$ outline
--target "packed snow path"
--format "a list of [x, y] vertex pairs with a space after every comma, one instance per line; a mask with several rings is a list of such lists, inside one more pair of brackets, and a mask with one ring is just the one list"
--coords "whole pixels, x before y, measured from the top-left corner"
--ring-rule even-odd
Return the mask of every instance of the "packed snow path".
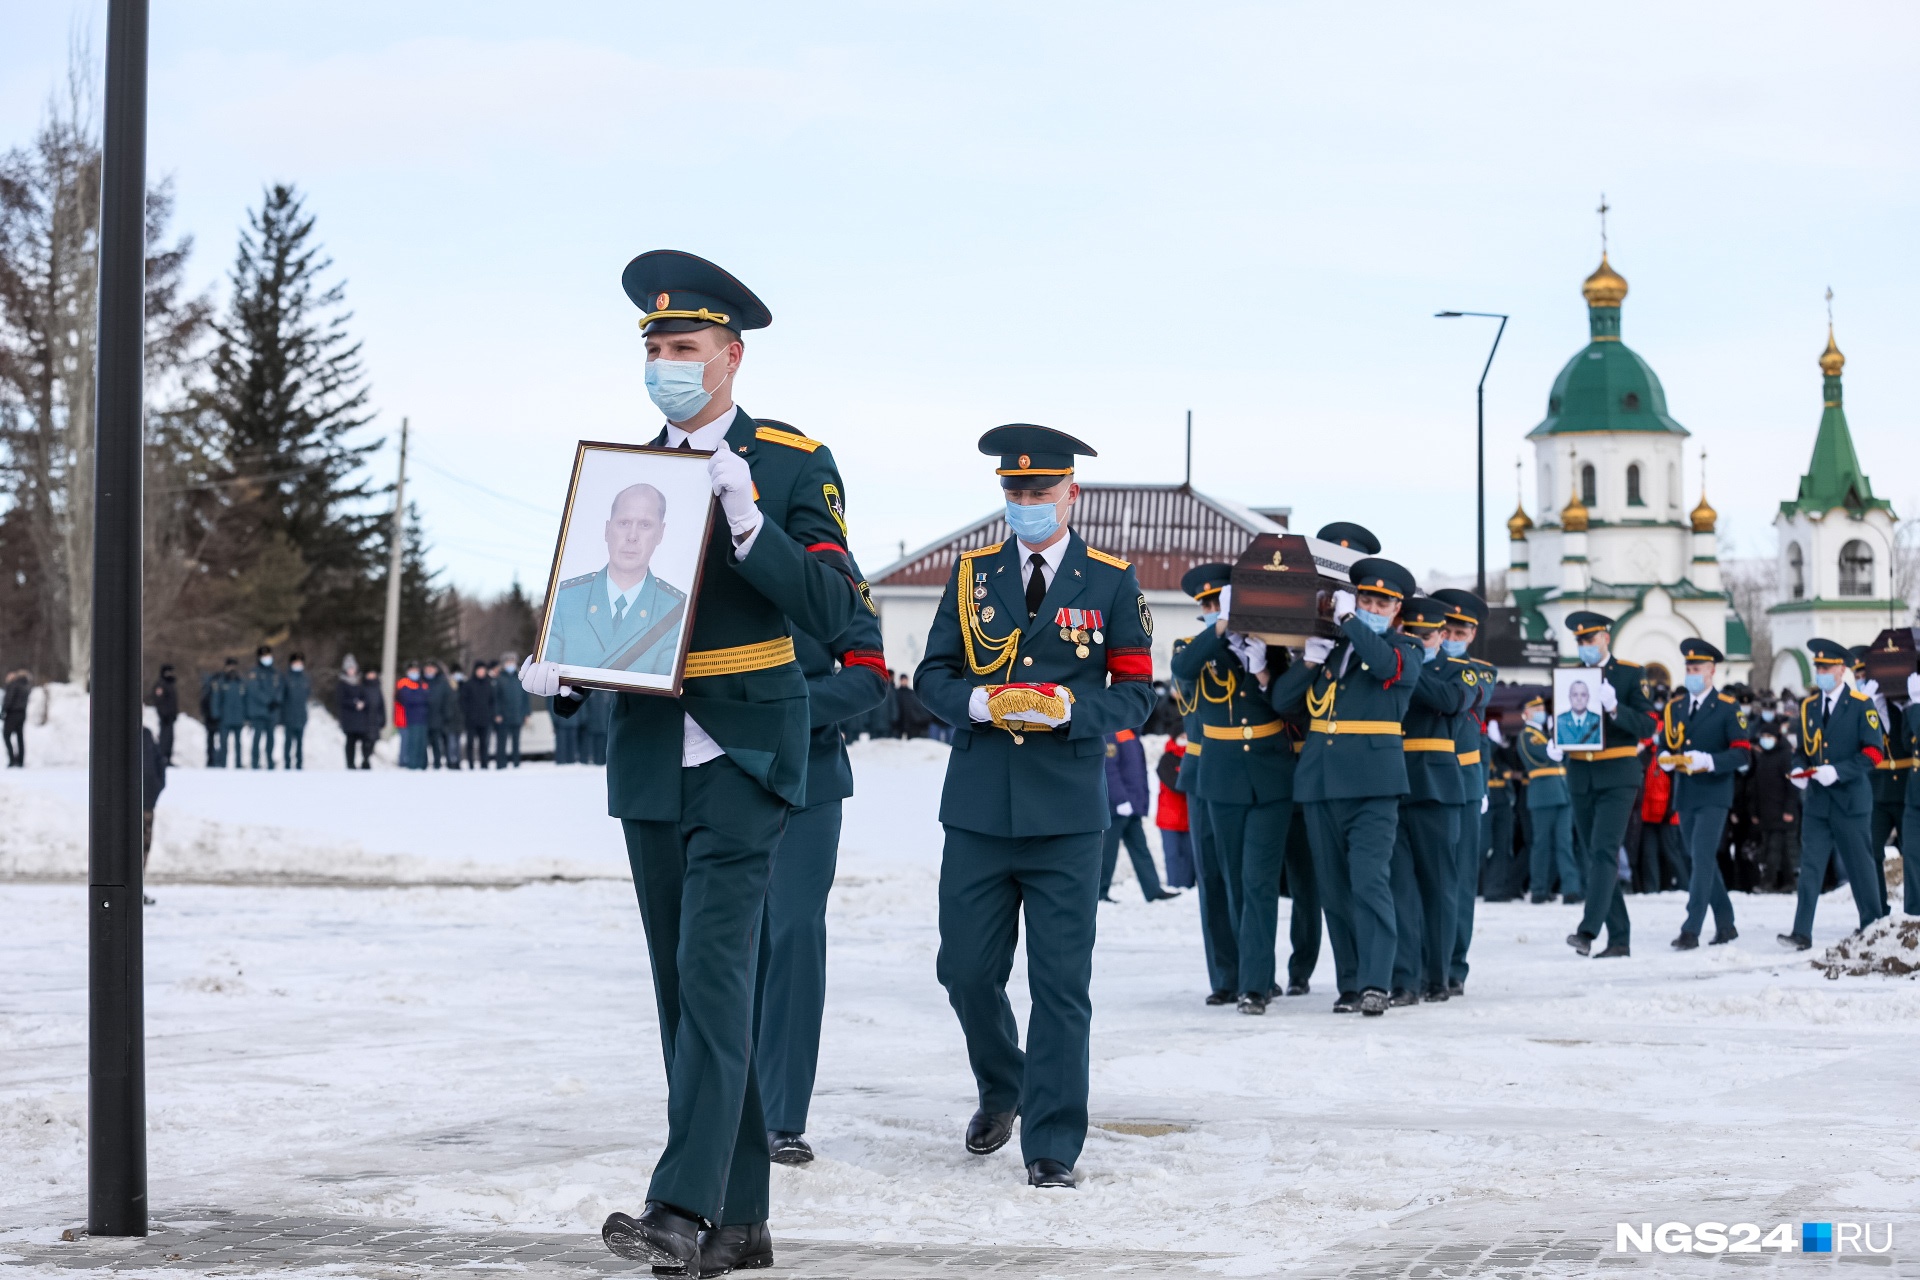
[[[1367, 1255], [1392, 1275], [1512, 1250], [1510, 1269], [1555, 1275], [1628, 1260], [1612, 1253], [1616, 1221], [1894, 1222], [1896, 1266], [1920, 1228], [1920, 1139], [1912, 1122], [1920, 982], [1879, 977], [1828, 979], [1771, 941], [1790, 919], [1790, 898], [1735, 896], [1743, 938], [1732, 946], [1671, 953], [1680, 897], [1633, 898], [1635, 957], [1583, 962], [1562, 943], [1576, 912], [1559, 906], [1483, 905], [1466, 1000], [1369, 1018], [1330, 1015], [1329, 957], [1310, 996], [1277, 1001], [1264, 1019], [1204, 1006], [1193, 897], [1149, 907], [1124, 883], [1102, 915], [1094, 997], [1093, 1130], [1071, 1194], [1025, 1189], [1015, 1145], [987, 1159], [965, 1155], [959, 1137], [974, 1103], [957, 1027], [933, 974], [941, 749], [925, 743], [862, 746], [832, 915], [829, 1003], [809, 1168], [774, 1170], [776, 1239], [932, 1250], [1078, 1248], [1107, 1264], [1131, 1251], [1191, 1255], [1207, 1271], [1345, 1273]], [[180, 1218], [187, 1206], [368, 1222], [403, 1220], [494, 1235], [591, 1237], [606, 1212], [637, 1207], [663, 1134], [663, 1083], [643, 938], [594, 772], [531, 765], [512, 775], [179, 773], [167, 796], [147, 924], [150, 1144], [155, 1219]], [[77, 882], [0, 884], [0, 1229], [0, 1252], [27, 1260], [83, 1216], [85, 1070], [85, 917]], [[66, 777], [29, 770], [0, 781], [0, 809], [55, 840], [85, 791]], [[518, 887], [306, 887], [271, 882], [354, 873], [381, 879], [495, 879]], [[223, 856], [258, 863], [241, 884], [169, 883], [174, 870], [211, 877]], [[1835, 942], [1850, 916], [1844, 890], [1823, 902], [1816, 944]], [[209, 837], [170, 869], [167, 821]], [[562, 863], [580, 882], [524, 883]], [[1708, 1258], [1653, 1258], [1676, 1270], [1709, 1266]]]

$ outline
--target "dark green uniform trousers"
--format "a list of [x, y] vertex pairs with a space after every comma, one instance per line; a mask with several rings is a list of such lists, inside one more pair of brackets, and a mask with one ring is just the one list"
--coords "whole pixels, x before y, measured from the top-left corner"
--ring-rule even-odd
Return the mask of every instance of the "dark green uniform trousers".
[[1729, 811], [1727, 807], [1708, 807], [1682, 811], [1679, 815], [1682, 841], [1690, 864], [1687, 907], [1682, 931], [1698, 937], [1710, 905], [1717, 930], [1723, 932], [1734, 926], [1733, 906], [1717, 861], [1717, 855]]
[[1399, 799], [1391, 796], [1325, 800], [1307, 803], [1309, 833], [1314, 848], [1317, 882], [1335, 957], [1338, 991], [1390, 990], [1397, 939], [1390, 870], [1398, 823]]
[[1490, 790], [1489, 812], [1484, 816], [1489, 853], [1482, 884], [1483, 896], [1489, 901], [1509, 901], [1521, 896], [1527, 872], [1526, 857], [1516, 849], [1515, 833], [1516, 811], [1511, 787]]
[[1233, 909], [1238, 895], [1231, 890], [1206, 813], [1207, 802], [1189, 797], [1188, 813], [1196, 867], [1196, 882], [1201, 920], [1203, 947], [1211, 991], [1236, 993], [1240, 990], [1238, 974], [1238, 945], [1236, 940]]
[[1604, 924], [1609, 945], [1630, 945], [1631, 926], [1624, 894], [1618, 875], [1618, 857], [1637, 796], [1638, 786], [1595, 788], [1573, 777], [1570, 784], [1572, 820], [1576, 841], [1584, 859], [1584, 909], [1579, 931], [1596, 940]]
[[1870, 814], [1854, 816], [1841, 812], [1823, 797], [1811, 797], [1818, 784], [1809, 786], [1803, 808], [1797, 906], [1792, 933], [1810, 939], [1814, 916], [1829, 862], [1837, 856], [1845, 870], [1862, 929], [1879, 917], [1882, 910], [1874, 889], [1873, 873], [1869, 860]]
[[1902, 820], [1904, 808], [1904, 796], [1896, 794], [1890, 799], [1876, 798], [1872, 813], [1870, 829], [1870, 853], [1878, 891], [1878, 914], [1884, 916], [1890, 912], [1890, 899], [1885, 870], [1885, 849], [1892, 842], [1901, 850], [1904, 868], [1906, 826]]
[[1411, 801], [1401, 803], [1392, 870], [1396, 942], [1393, 987], [1419, 992], [1446, 985], [1448, 964], [1452, 953], [1455, 909], [1454, 847], [1459, 806], [1426, 801]]
[[1908, 840], [1905, 834], [1911, 831], [1920, 831], [1920, 805], [1908, 804], [1903, 811], [1900, 828], [1901, 836], [1900, 845], [1903, 875], [1903, 908], [1907, 915], [1920, 915], [1920, 876], [1916, 876], [1916, 862], [1920, 860], [1920, 838]]
[[768, 885], [760, 945], [755, 1071], [768, 1131], [804, 1133], [816, 1075], [824, 1004], [827, 955], [825, 912], [836, 868], [843, 802], [837, 799], [792, 811], [774, 858]]
[[1239, 993], [1266, 996], [1274, 984], [1279, 891], [1293, 805], [1289, 799], [1250, 806], [1210, 800], [1207, 804], [1209, 825], [1230, 883], [1238, 889], [1234, 913]]
[[[937, 974], [961, 1023], [982, 1110], [1020, 1112], [1023, 1161], [1051, 1158], [1073, 1167], [1084, 1143], [1088, 1121], [1090, 989], [1103, 832], [1024, 838], [991, 836], [947, 826], [940, 881]], [[1028, 986], [1032, 1003], [1025, 1051], [1020, 1046], [1017, 1023], [1006, 995], [1023, 909], [1027, 925]]]
[[1284, 889], [1291, 902], [1290, 925], [1290, 955], [1287, 967], [1289, 983], [1306, 984], [1316, 968], [1322, 942], [1322, 916], [1310, 838], [1307, 832], [1303, 806], [1293, 805], [1289, 824], [1284, 867]]
[[1446, 976], [1449, 981], [1465, 984], [1469, 969], [1467, 955], [1473, 935], [1475, 909], [1481, 870], [1487, 847], [1487, 828], [1483, 823], [1479, 799], [1456, 806], [1456, 829], [1453, 851], [1454, 890], [1453, 903], [1453, 928]]
[[1583, 878], [1575, 864], [1572, 834], [1573, 822], [1571, 805], [1530, 806], [1529, 891], [1534, 902], [1544, 901], [1551, 896], [1557, 877], [1562, 894], [1571, 893], [1579, 897], [1583, 892]]
[[790, 809], [725, 756], [682, 771], [682, 818], [677, 822], [622, 820], [651, 960], [669, 1090], [667, 1143], [654, 1172], [646, 1197], [722, 1225], [758, 1223], [769, 1216], [769, 1160], [761, 1105], [752, 1061], [755, 980], [762, 914], [773, 855]]

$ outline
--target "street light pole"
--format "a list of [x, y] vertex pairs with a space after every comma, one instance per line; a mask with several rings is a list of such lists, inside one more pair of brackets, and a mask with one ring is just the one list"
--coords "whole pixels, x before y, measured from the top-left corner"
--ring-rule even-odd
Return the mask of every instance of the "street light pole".
[[96, 1236], [146, 1236], [149, 1219], [145, 1124], [141, 830], [142, 788], [141, 631], [145, 150], [148, 0], [110, 0], [108, 19], [98, 304], [92, 648], [90, 684], [89, 859], [88, 1232]]
[[1436, 313], [1436, 318], [1455, 318], [1466, 317], [1497, 318], [1500, 323], [1476, 390], [1477, 412], [1477, 593], [1484, 602], [1487, 596], [1485, 440], [1484, 425], [1484, 386], [1509, 317], [1507, 314], [1448, 310]]

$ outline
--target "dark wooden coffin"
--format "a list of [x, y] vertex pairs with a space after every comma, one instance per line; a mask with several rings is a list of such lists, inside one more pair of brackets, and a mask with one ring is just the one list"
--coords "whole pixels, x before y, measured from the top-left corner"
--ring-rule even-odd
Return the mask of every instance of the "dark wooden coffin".
[[1333, 592], [1352, 589], [1347, 570], [1364, 553], [1296, 534], [1259, 534], [1234, 564], [1230, 579], [1232, 590], [1227, 624], [1228, 630], [1256, 636], [1268, 643], [1300, 647], [1309, 636], [1331, 638], [1337, 635], [1332, 619]]
[[1914, 627], [1898, 627], [1884, 630], [1875, 638], [1864, 657], [1865, 678], [1877, 681], [1882, 694], [1894, 703], [1905, 704], [1907, 677], [1920, 669], [1920, 652], [1916, 651]]

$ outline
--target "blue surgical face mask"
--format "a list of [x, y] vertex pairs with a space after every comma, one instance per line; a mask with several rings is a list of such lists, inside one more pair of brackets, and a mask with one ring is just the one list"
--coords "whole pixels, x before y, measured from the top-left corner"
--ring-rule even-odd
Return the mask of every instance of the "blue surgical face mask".
[[724, 350], [706, 362], [653, 359], [645, 364], [644, 381], [649, 397], [670, 422], [678, 423], [688, 421], [699, 414], [712, 400], [712, 393], [704, 388], [705, 369], [715, 360], [721, 359], [727, 354]]
[[1353, 615], [1374, 634], [1383, 634], [1389, 629], [1392, 619], [1386, 614], [1375, 613], [1361, 608]]
[[1212, 628], [1218, 621], [1220, 613], [1216, 610], [1201, 614], [1200, 617], [1204, 628]]
[[1776, 712], [1771, 709], [1763, 709], [1760, 713], [1761, 719], [1766, 722], [1772, 722], [1776, 717]]
[[264, 666], [271, 667], [274, 660], [271, 655], [262, 655], [259, 660], [260, 664]]
[[1601, 652], [1598, 646], [1582, 644], [1577, 647], [1578, 658], [1582, 665], [1591, 667], [1600, 665], [1601, 659]]
[[1546, 716], [1544, 710], [1537, 710], [1526, 713], [1526, 723], [1537, 728], [1545, 726]]
[[1457, 658], [1464, 657], [1468, 649], [1468, 642], [1456, 639], [1449, 638], [1443, 640], [1441, 644], [1441, 651], [1450, 657]]
[[1778, 740], [1774, 735], [1768, 734], [1762, 734], [1759, 740], [1763, 751], [1772, 751], [1777, 744]]
[[1031, 546], [1043, 542], [1052, 536], [1060, 528], [1056, 503], [1025, 505], [1006, 499], [1006, 521], [1017, 538]]
[[1438, 646], [1432, 649], [1426, 649], [1423, 645], [1422, 652], [1422, 660], [1423, 664], [1436, 661], [1441, 655], [1441, 650]]
[[1697, 696], [1703, 693], [1707, 687], [1707, 680], [1704, 674], [1698, 673], [1687, 673], [1684, 678], [1684, 684], [1689, 693]]
[[1838, 677], [1830, 672], [1823, 671], [1815, 673], [1814, 682], [1819, 690], [1824, 693], [1833, 691], [1838, 683]]

